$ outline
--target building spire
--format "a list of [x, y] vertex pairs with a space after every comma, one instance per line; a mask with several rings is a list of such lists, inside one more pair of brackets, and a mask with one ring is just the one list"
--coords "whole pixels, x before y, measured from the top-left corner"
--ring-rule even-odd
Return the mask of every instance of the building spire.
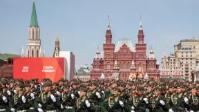
[[111, 44], [112, 42], [112, 35], [110, 23], [110, 19], [108, 15], [108, 17], [109, 22], [106, 32], [106, 44]]
[[140, 17], [140, 21], [139, 26], [139, 30], [143, 30], [142, 17], [141, 15]]
[[97, 48], [96, 57], [97, 59], [101, 58], [101, 54], [99, 46]]
[[140, 15], [140, 20], [138, 34], [138, 42], [139, 44], [143, 44], [144, 42], [144, 33], [142, 21], [142, 17]]
[[155, 59], [155, 54], [153, 49], [152, 46], [150, 46], [149, 51], [149, 59]]
[[30, 24], [30, 27], [39, 27], [37, 17], [36, 9], [35, 2], [33, 0], [32, 12]]
[[107, 29], [110, 30], [111, 30], [111, 25], [110, 20], [110, 16], [108, 16], [108, 25]]

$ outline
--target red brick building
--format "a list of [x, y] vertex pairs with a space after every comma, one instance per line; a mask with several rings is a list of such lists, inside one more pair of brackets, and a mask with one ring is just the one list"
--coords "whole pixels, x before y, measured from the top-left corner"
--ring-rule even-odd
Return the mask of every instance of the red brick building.
[[144, 40], [144, 33], [143, 26], [144, 25], [140, 24], [137, 37], [138, 41], [134, 47], [130, 40], [119, 41], [116, 45], [112, 42], [112, 33], [110, 25], [108, 25], [105, 36], [105, 42], [103, 45], [103, 56], [101, 56], [100, 52], [96, 52], [96, 56], [93, 60], [91, 74], [91, 79], [97, 79], [101, 77], [99, 76], [105, 76], [106, 79], [110, 78], [118, 78], [123, 80], [127, 80], [130, 78], [151, 78], [157, 80], [159, 79], [159, 73], [160, 75], [159, 69], [159, 65], [156, 64], [157, 61], [154, 55], [154, 51], [153, 53], [152, 49], [147, 57], [147, 45]]

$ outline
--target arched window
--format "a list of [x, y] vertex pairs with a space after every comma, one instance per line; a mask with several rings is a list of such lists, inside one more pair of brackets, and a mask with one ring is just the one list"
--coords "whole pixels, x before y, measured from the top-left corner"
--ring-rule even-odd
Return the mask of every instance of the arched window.
[[37, 50], [37, 57], [39, 57], [39, 50]]
[[32, 39], [34, 39], [34, 29], [32, 29]]

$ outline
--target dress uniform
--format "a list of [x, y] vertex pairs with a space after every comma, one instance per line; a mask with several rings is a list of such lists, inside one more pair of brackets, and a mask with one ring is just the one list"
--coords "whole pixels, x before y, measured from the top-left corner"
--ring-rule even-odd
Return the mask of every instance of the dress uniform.
[[33, 93], [33, 87], [32, 89], [30, 84], [26, 84], [25, 87], [26, 91], [25, 91], [24, 95], [26, 99], [26, 103], [24, 104], [27, 111], [28, 112], [35, 112], [36, 111], [36, 107], [35, 109], [36, 105], [35, 100], [37, 96], [36, 95], [34, 91]]
[[0, 85], [0, 112], [5, 112], [9, 111], [9, 99], [8, 99], [7, 95], [4, 94], [2, 89], [3, 89]]
[[62, 110], [65, 112], [75, 112], [76, 108], [77, 110], [77, 104], [76, 106], [78, 96], [76, 92], [75, 91], [71, 91], [67, 94], [63, 94], [62, 98], [63, 100], [62, 104], [64, 109]]
[[190, 104], [190, 106], [191, 110], [195, 111], [199, 111], [199, 95], [195, 93], [191, 95]]
[[156, 103], [155, 108], [153, 111], [154, 112], [168, 112], [169, 109], [167, 104], [166, 103], [165, 99], [160, 97], [160, 99], [159, 97]]
[[57, 99], [53, 93], [51, 93], [52, 91], [50, 90], [51, 84], [50, 82], [46, 82], [43, 86], [43, 90], [44, 89], [40, 94], [36, 101], [36, 105], [37, 111], [53, 112], [57, 112], [60, 108], [61, 106], [59, 100], [57, 100]]
[[149, 102], [148, 98], [145, 97], [141, 99], [138, 104], [136, 108], [136, 112], [149, 112], [150, 110]]
[[27, 102], [27, 100], [24, 95], [24, 89], [23, 91], [24, 85], [25, 84], [21, 81], [20, 80], [15, 88], [16, 91], [14, 95], [13, 94], [13, 98], [11, 102], [10, 103], [10, 108], [11, 106], [10, 111], [14, 112], [17, 111], [19, 112], [22, 111], [26, 111], [25, 105]]
[[[87, 99], [83, 102], [82, 102], [79, 109], [77, 109], [77, 112], [95, 112], [95, 108], [93, 104], [88, 100], [90, 99]], [[105, 111], [100, 111], [103, 112]]]

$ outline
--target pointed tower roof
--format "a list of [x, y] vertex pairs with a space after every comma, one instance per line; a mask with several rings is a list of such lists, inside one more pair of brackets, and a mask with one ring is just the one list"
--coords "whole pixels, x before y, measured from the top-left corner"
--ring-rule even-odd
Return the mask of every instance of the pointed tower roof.
[[39, 27], [37, 19], [37, 16], [35, 3], [33, 0], [32, 12], [30, 24], [30, 27]]
[[155, 59], [155, 54], [152, 48], [153, 47], [150, 47], [149, 54], [149, 59]]
[[108, 15], [108, 24], [106, 32], [106, 34], [111, 34], [111, 28], [110, 17]]
[[108, 25], [107, 30], [111, 30], [111, 28], [110, 17], [108, 15], [108, 23], [109, 21]]
[[140, 18], [140, 22], [139, 26], [138, 35], [137, 34], [138, 38], [138, 42], [139, 44], [143, 44], [144, 42], [144, 34], [143, 25], [141, 20], [141, 16]]
[[139, 30], [143, 30], [142, 17], [140, 17]]
[[94, 58], [98, 59], [101, 58], [101, 54], [100, 51], [99, 46], [98, 46], [96, 54], [96, 57]]
[[107, 28], [105, 36], [106, 38], [106, 44], [111, 44], [112, 42], [112, 35], [110, 22], [109, 15], [108, 17], [109, 23]]

